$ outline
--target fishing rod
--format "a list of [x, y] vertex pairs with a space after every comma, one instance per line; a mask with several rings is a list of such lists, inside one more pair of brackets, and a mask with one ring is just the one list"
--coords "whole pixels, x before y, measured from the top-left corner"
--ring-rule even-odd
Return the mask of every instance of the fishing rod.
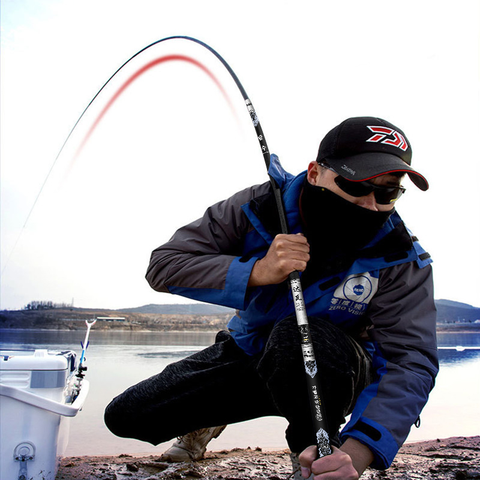
[[78, 368], [79, 372], [85, 371], [88, 368], [82, 365], [86, 359], [85, 357], [85, 353], [89, 345], [89, 339], [90, 331], [91, 327], [95, 324], [97, 320], [95, 319], [91, 321], [86, 320], [85, 322], [87, 326], [87, 330], [84, 341], [85, 342], [81, 343], [82, 349], [81, 357], [79, 362], [79, 366]]
[[[319, 458], [332, 453], [327, 427], [326, 419], [323, 404], [316, 360], [308, 321], [299, 272], [294, 270], [289, 276], [290, 286], [294, 303], [296, 318], [301, 338], [301, 345], [308, 387], [310, 394], [310, 401], [315, 429]], [[236, 74], [220, 54], [207, 44], [195, 38], [184, 36], [174, 36], [159, 40], [182, 39], [192, 41], [206, 48], [218, 58], [231, 75], [242, 95], [254, 126], [268, 173], [271, 163], [271, 157], [263, 131], [252, 103]], [[268, 174], [275, 198], [276, 205], [281, 227], [281, 233], [288, 234], [289, 229], [280, 186], [276, 182], [272, 175]], [[273, 154], [272, 158], [277, 158]]]
[[84, 341], [81, 343], [82, 351], [78, 366], [76, 370], [76, 374], [73, 376], [72, 374], [72, 381], [70, 397], [71, 402], [75, 401], [79, 394], [81, 390], [82, 386], [82, 382], [85, 376], [85, 372], [87, 371], [87, 367], [83, 364], [86, 360], [85, 354], [87, 349], [89, 345], [89, 339], [90, 331], [93, 326], [97, 320], [95, 319], [90, 321], [86, 320], [87, 330]]

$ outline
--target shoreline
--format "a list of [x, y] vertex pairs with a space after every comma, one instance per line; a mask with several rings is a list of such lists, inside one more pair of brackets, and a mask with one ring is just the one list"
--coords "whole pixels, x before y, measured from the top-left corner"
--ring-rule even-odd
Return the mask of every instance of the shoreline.
[[[291, 473], [291, 464], [289, 450], [269, 450], [247, 448], [217, 451], [207, 451], [203, 460], [191, 463], [167, 463], [159, 460], [159, 455], [123, 454], [112, 456], [75, 456], [62, 458], [56, 480], [110, 480], [119, 479], [142, 480], [178, 479], [241, 480], [267, 479], [274, 480], [287, 480]], [[452, 479], [459, 480], [480, 479], [480, 435], [471, 437], [452, 437], [405, 444], [400, 450], [390, 468], [385, 471], [367, 470], [360, 478], [366, 480], [408, 480], [414, 478], [429, 480], [443, 480]]]
[[[115, 326], [108, 326], [109, 328], [97, 328], [97, 332], [103, 333], [101, 332], [136, 333], [205, 333], [216, 334], [221, 328], [220, 326], [213, 328], [169, 329], [155, 328], [157, 329], [137, 329], [123, 328]], [[460, 333], [464, 334], [473, 333], [480, 333], [480, 324], [437, 324], [436, 333]], [[0, 331], [9, 331], [20, 332], [24, 331], [39, 332], [66, 332], [64, 333], [80, 331], [84, 333], [85, 329], [84, 322], [79, 326], [73, 326], [73, 328], [49, 328], [27, 327], [0, 327]]]

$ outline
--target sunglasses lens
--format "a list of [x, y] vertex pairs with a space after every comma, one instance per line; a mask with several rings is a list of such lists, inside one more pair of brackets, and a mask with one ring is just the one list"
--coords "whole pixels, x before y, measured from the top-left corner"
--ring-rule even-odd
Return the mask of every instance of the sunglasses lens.
[[347, 194], [356, 197], [360, 197], [368, 195], [373, 191], [375, 196], [376, 202], [381, 205], [388, 205], [398, 200], [405, 191], [405, 188], [400, 186], [396, 187], [386, 187], [380, 186], [367, 182], [352, 182], [338, 175], [335, 179], [335, 183]]
[[352, 196], [356, 197], [360, 197], [368, 195], [374, 190], [374, 185], [366, 182], [355, 182], [347, 180], [344, 177], [338, 176], [334, 180], [337, 185], [346, 193]]
[[388, 187], [381, 190], [375, 190], [375, 196], [377, 203], [383, 205], [387, 205], [393, 203], [398, 200], [405, 191], [405, 188], [401, 187], [394, 187], [388, 188]]

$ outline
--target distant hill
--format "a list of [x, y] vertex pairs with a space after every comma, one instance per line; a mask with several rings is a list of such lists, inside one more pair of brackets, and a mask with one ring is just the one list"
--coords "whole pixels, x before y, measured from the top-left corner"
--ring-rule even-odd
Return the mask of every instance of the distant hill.
[[132, 308], [122, 309], [118, 309], [117, 312], [133, 313], [156, 314], [194, 315], [220, 315], [232, 313], [233, 315], [234, 310], [230, 308], [226, 307], [208, 304], [150, 304], [148, 305]]
[[474, 307], [471, 305], [449, 300], [440, 299], [435, 301], [435, 303], [437, 310], [437, 323], [472, 323], [480, 319], [480, 308]]
[[[85, 328], [85, 320], [100, 319], [95, 328], [101, 329], [146, 330], [152, 331], [167, 330], [183, 331], [188, 330], [217, 330], [226, 328], [228, 322], [234, 313], [233, 309], [214, 305], [199, 303], [192, 304], [151, 304], [133, 308], [115, 309], [100, 309], [69, 307], [63, 308], [39, 309], [8, 311], [0, 311], [0, 328], [21, 328], [60, 329], [76, 330]], [[480, 323], [475, 323], [480, 317], [480, 308], [454, 301], [441, 299], [435, 301], [437, 312], [437, 328], [443, 330], [453, 330], [480, 331]]]
[[[131, 308], [118, 309], [117, 312], [152, 314], [196, 315], [220, 315], [229, 314], [235, 312], [231, 308], [208, 304], [197, 304], [152, 304]], [[463, 321], [472, 322], [480, 318], [480, 309], [471, 305], [451, 300], [440, 299], [435, 301], [438, 314], [438, 321], [441, 323], [450, 323], [458, 321]]]
[[117, 329], [132, 331], [214, 331], [225, 329], [229, 320], [233, 316], [234, 309], [204, 304], [146, 305], [141, 307], [121, 309], [101, 309], [70, 307], [33, 309], [12, 311], [0, 311], [0, 329], [7, 328], [29, 329], [27, 328], [58, 330], [76, 330], [85, 328], [85, 320], [98, 319], [94, 329], [105, 330]]
[[[174, 315], [201, 315], [205, 316], [233, 314], [234, 310], [229, 308], [215, 305], [205, 304], [150, 304], [134, 308], [120, 309], [117, 312], [149, 314]], [[435, 300], [435, 304], [437, 309], [437, 323], [443, 324], [462, 323], [472, 323], [480, 319], [480, 309], [471, 305], [455, 301], [443, 299]]]

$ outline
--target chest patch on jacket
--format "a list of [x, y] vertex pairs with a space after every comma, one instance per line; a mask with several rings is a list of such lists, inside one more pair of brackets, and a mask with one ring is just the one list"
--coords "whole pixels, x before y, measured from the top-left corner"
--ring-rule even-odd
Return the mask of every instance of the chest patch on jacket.
[[358, 315], [362, 315], [365, 311], [369, 302], [378, 289], [378, 278], [373, 277], [370, 273], [353, 274], [347, 277], [343, 281], [336, 289], [331, 300], [329, 311], [347, 311], [351, 314]]

